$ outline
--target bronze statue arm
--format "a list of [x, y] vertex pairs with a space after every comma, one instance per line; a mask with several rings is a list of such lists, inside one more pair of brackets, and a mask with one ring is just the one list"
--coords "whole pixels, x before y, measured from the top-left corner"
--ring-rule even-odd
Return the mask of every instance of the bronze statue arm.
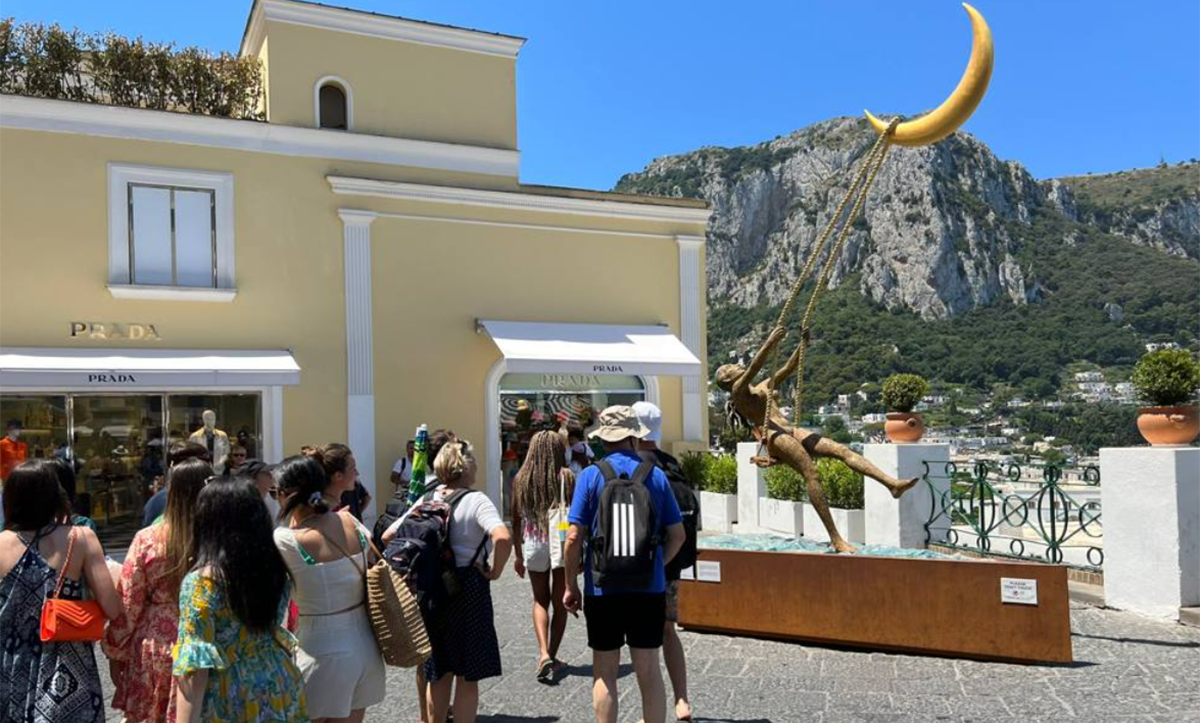
[[734, 386], [751, 385], [766, 362], [773, 348], [779, 344], [786, 334], [786, 329], [782, 327], [775, 327], [750, 364], [745, 373]]
[[772, 388], [778, 389], [787, 378], [795, 372], [799, 362], [801, 351], [808, 343], [809, 339], [809, 329], [803, 329], [801, 333], [801, 339], [796, 349], [789, 358], [785, 365], [772, 377]]

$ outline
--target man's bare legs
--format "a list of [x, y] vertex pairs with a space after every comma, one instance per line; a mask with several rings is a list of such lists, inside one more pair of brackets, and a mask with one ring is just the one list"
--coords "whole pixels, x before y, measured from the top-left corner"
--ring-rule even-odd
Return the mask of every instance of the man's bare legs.
[[693, 714], [688, 696], [686, 664], [684, 648], [674, 622], [667, 620], [664, 629], [663, 656], [673, 691], [676, 718], [682, 720], [690, 719]]
[[898, 499], [905, 492], [919, 482], [920, 478], [916, 477], [902, 481], [889, 475], [864, 457], [849, 448], [823, 436], [815, 446], [814, 451], [817, 456], [835, 458], [840, 460], [852, 469], [883, 484], [888, 487], [893, 497]]
[[593, 651], [593, 706], [597, 723], [616, 723], [618, 711], [617, 679], [620, 660], [620, 649], [610, 651]]
[[423, 665], [417, 665], [415, 671], [415, 676], [419, 709], [419, 719], [420, 723], [431, 723], [432, 719], [430, 713], [428, 702], [429, 691], [423, 669]]
[[648, 723], [665, 723], [666, 705], [664, 683], [661, 672], [658, 649], [634, 648], [630, 647], [630, 652], [643, 704], [643, 722]]

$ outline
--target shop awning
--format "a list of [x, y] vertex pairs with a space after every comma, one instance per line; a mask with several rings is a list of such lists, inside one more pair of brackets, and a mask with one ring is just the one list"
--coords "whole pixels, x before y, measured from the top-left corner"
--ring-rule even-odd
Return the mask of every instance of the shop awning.
[[208, 387], [236, 387], [294, 385], [299, 383], [300, 368], [290, 352], [283, 350], [226, 350], [75, 348], [10, 348], [0, 348], [0, 387], [85, 388], [100, 390], [129, 388]]
[[681, 376], [702, 374], [702, 363], [666, 326], [640, 326], [492, 321], [480, 320], [477, 326], [489, 335], [504, 355], [508, 372], [595, 374], [665, 375]]

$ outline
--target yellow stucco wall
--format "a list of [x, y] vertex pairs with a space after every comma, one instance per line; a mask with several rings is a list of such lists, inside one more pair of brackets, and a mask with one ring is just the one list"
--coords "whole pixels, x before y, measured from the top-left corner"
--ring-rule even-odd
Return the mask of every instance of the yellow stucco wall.
[[270, 122], [305, 127], [315, 127], [313, 92], [317, 81], [328, 75], [340, 76], [351, 86], [354, 108], [354, 132], [507, 149], [517, 149], [516, 108], [516, 59], [270, 21], [266, 23], [266, 35], [270, 50], [268, 106]]
[[[329, 174], [472, 186], [497, 185], [499, 179], [387, 166], [58, 133], [0, 129], [0, 345], [9, 346], [135, 345], [129, 342], [71, 341], [68, 322], [80, 320], [152, 323], [159, 329], [162, 347], [212, 349], [291, 348], [302, 369], [301, 384], [284, 391], [284, 453], [294, 453], [300, 445], [346, 439], [346, 343], [342, 224], [336, 209], [347, 208], [648, 233], [703, 235], [704, 225], [637, 221], [334, 195], [325, 178]], [[474, 332], [475, 318], [602, 323], [667, 324], [679, 334], [678, 247], [670, 238], [643, 238], [380, 217], [371, 225], [376, 415], [376, 493], [387, 495], [389, 468], [417, 423], [452, 427], [484, 449], [484, 377], [500, 354], [488, 339]], [[234, 175], [237, 298], [231, 303], [116, 300], [108, 293], [107, 166], [109, 162], [228, 172]], [[667, 444], [681, 436], [681, 386], [677, 377], [659, 378]]]

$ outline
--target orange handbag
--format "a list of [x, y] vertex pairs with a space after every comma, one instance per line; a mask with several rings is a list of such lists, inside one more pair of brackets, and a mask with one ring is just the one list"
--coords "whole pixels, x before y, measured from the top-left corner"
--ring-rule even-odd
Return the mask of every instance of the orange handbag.
[[77, 530], [73, 528], [70, 532], [66, 560], [62, 563], [58, 576], [53, 596], [46, 599], [43, 606], [40, 623], [40, 640], [44, 642], [97, 641], [103, 637], [105, 617], [97, 601], [80, 601], [58, 599], [72, 556]]

